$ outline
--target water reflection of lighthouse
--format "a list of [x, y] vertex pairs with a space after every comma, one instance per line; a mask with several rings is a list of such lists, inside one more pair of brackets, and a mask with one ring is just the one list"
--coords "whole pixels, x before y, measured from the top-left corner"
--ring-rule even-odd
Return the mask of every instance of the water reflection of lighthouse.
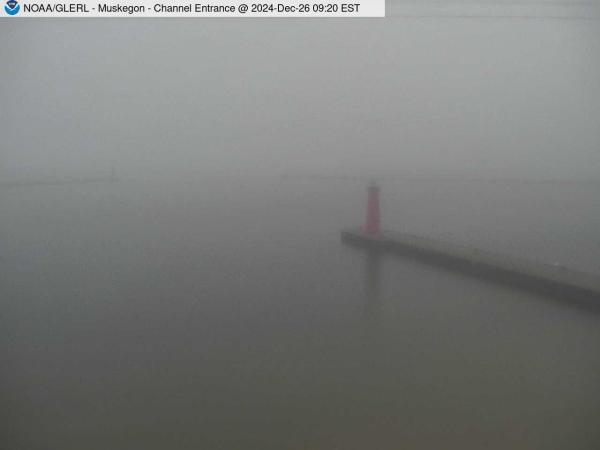
[[381, 306], [381, 276], [382, 254], [376, 249], [369, 249], [364, 253], [365, 261], [364, 271], [365, 277], [365, 289], [364, 316], [368, 321], [377, 322], [380, 314]]

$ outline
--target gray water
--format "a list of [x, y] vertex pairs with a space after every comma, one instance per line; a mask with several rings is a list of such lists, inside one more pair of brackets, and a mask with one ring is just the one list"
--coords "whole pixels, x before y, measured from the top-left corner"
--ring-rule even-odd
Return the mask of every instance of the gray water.
[[[241, 178], [231, 180], [200, 176], [179, 181], [164, 180], [2, 189], [0, 230], [0, 355], [0, 424], [5, 449], [368, 449], [479, 449], [594, 449], [600, 447], [600, 315], [596, 311], [478, 280], [397, 257], [376, 257], [340, 244], [339, 229], [361, 223], [365, 196], [363, 183]], [[555, 184], [390, 181], [383, 184], [383, 218], [385, 226], [545, 261], [554, 260], [598, 274], [600, 263], [600, 187], [592, 183]]]

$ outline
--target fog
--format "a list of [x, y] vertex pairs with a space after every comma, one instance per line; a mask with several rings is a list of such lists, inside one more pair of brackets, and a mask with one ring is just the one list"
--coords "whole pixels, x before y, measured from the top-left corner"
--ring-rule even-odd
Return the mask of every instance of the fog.
[[337, 20], [43, 20], [3, 21], [0, 31], [3, 42], [11, 42], [0, 49], [5, 86], [0, 90], [2, 109], [2, 177], [16, 178], [28, 172], [48, 173], [95, 172], [115, 164], [129, 176], [199, 171], [265, 175], [298, 171], [363, 174], [370, 176], [394, 174], [505, 178], [597, 178], [600, 174], [599, 130], [600, 100], [600, 29], [596, 20], [421, 18], [391, 17], [385, 19]]
[[597, 297], [584, 303], [458, 272], [401, 256], [353, 248], [340, 242], [340, 230], [364, 223], [367, 182], [375, 179], [381, 188], [382, 227], [580, 273], [597, 283], [600, 275], [600, 5], [595, 2], [388, 2], [386, 19], [0, 19], [0, 305], [0, 448], [15, 449], [430, 449], [594, 449], [600, 446], [597, 418], [600, 413], [600, 311]]

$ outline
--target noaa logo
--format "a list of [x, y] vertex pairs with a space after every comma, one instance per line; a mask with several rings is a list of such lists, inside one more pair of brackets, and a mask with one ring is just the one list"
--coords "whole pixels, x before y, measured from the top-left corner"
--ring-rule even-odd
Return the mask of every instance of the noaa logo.
[[4, 7], [5, 12], [9, 15], [13, 16], [19, 13], [20, 9], [20, 5], [19, 5], [17, 0], [7, 0], [6, 4]]

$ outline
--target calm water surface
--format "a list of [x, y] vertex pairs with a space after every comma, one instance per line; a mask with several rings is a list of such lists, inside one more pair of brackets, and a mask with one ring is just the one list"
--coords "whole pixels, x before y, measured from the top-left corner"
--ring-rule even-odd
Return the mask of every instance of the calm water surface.
[[[365, 186], [343, 182], [321, 183], [274, 179], [237, 182], [202, 180], [183, 182], [164, 181], [6, 189], [0, 192], [0, 284], [1, 424], [3, 448], [44, 449], [243, 449], [396, 449], [400, 448], [591, 449], [600, 447], [600, 315], [596, 312], [397, 258], [374, 256], [340, 245], [338, 229], [361, 222]], [[600, 188], [596, 185], [387, 182], [383, 188], [384, 221], [387, 227], [600, 272]]]

